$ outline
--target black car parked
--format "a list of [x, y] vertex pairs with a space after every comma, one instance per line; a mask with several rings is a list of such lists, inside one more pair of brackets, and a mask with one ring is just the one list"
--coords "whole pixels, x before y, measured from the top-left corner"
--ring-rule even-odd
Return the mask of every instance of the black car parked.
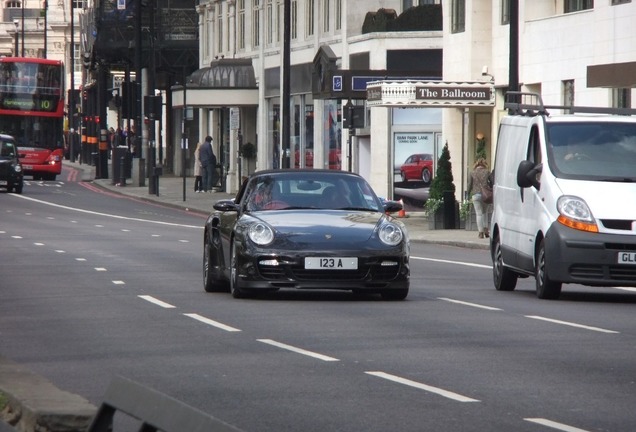
[[0, 134], [0, 188], [6, 188], [8, 192], [15, 192], [21, 195], [23, 188], [23, 174], [22, 167], [19, 161], [16, 143], [13, 137], [9, 135]]
[[402, 209], [401, 204], [393, 201], [381, 201], [361, 176], [337, 170], [274, 170], [257, 172], [245, 181], [235, 199], [218, 201], [214, 205], [215, 212], [206, 220], [204, 235], [203, 269], [205, 291], [221, 291], [228, 288], [234, 297], [244, 297], [251, 294], [282, 289], [330, 289], [379, 294], [386, 300], [401, 300], [407, 297], [410, 283], [408, 235], [403, 223], [387, 214]]

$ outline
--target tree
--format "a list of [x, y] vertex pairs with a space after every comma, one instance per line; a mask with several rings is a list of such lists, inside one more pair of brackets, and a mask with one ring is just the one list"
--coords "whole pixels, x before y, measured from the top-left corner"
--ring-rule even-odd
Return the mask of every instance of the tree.
[[429, 199], [443, 200], [444, 192], [451, 191], [454, 196], [455, 188], [450, 157], [450, 153], [448, 147], [448, 143], [446, 143], [438, 161], [436, 173], [429, 190]]

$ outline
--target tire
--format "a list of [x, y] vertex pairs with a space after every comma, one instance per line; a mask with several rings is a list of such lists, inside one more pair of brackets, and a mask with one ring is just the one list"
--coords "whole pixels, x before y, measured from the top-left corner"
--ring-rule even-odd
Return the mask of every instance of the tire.
[[544, 240], [541, 241], [537, 255], [535, 267], [536, 293], [537, 297], [541, 299], [557, 299], [560, 295], [562, 287], [562, 283], [551, 280], [546, 267], [546, 257]]
[[496, 290], [501, 291], [513, 291], [516, 287], [518, 278], [518, 274], [512, 271], [504, 266], [499, 236], [497, 235], [493, 240], [492, 258], [493, 264], [493, 280]]
[[214, 273], [211, 271], [214, 267], [215, 261], [213, 258], [213, 248], [211, 244], [206, 240], [204, 245], [203, 262], [203, 276], [204, 290], [207, 292], [217, 292], [225, 290], [227, 286], [223, 281], [215, 277]]
[[400, 289], [389, 289], [381, 291], [381, 296], [383, 300], [390, 301], [399, 301], [403, 300], [407, 297], [409, 292], [409, 288], [402, 288]]
[[232, 243], [231, 247], [230, 280], [230, 290], [232, 297], [237, 299], [244, 298], [248, 297], [248, 292], [240, 286], [240, 279], [238, 276], [237, 264], [236, 251], [234, 244]]
[[18, 184], [13, 186], [13, 188], [14, 192], [18, 194], [22, 194], [23, 190], [23, 183], [21, 182]]
[[431, 181], [431, 173], [429, 169], [427, 168], [422, 169], [421, 178], [422, 179], [424, 183], [429, 184]]

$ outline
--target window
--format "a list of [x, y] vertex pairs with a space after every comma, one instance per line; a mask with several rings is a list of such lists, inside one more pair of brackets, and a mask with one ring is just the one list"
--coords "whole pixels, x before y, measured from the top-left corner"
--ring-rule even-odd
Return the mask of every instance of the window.
[[456, 33], [465, 32], [465, 0], [452, 0], [451, 7], [451, 32]]
[[266, 33], [267, 31], [266, 40], [266, 44], [270, 46], [273, 42], [273, 35], [275, 30], [274, 15], [274, 11], [273, 0], [266, 0]]
[[564, 13], [568, 13], [585, 10], [594, 8], [594, 0], [565, 0], [564, 7]]
[[253, 12], [252, 40], [252, 44], [254, 48], [260, 46], [260, 30], [261, 26], [260, 17], [260, 0], [254, 0], [252, 14]]
[[404, 11], [412, 7], [422, 5], [427, 5], [440, 4], [442, 0], [402, 0], [402, 10]]
[[612, 107], [617, 108], [631, 108], [631, 88], [613, 88], [612, 91]]
[[72, 0], [72, 7], [75, 9], [85, 9], [86, 7], [86, 0]]
[[574, 80], [563, 80], [562, 83], [562, 89], [563, 93], [562, 97], [564, 106], [574, 106]]
[[314, 34], [314, 8], [315, 0], [307, 0], [306, 5], [306, 15], [307, 19], [306, 28], [306, 35], [309, 36], [313, 36]]
[[341, 30], [342, 28], [342, 0], [336, 0], [335, 3], [335, 30]]
[[330, 29], [330, 22], [331, 16], [330, 9], [331, 5], [330, 4], [330, 0], [323, 0], [323, 32], [325, 33], [329, 33]]
[[216, 13], [217, 19], [217, 26], [216, 30], [217, 34], [217, 52], [222, 54], [223, 50], [223, 34], [224, 36], [223, 27], [223, 21], [222, 4], [218, 4]]
[[246, 27], [245, 0], [238, 0], [238, 36], [237, 34], [238, 41], [237, 41], [239, 49], [245, 49], [245, 37]]
[[83, 64], [82, 60], [83, 56], [81, 50], [81, 46], [79, 43], [75, 43], [73, 48], [74, 62], [74, 67], [75, 75], [80, 77], [83, 69]]
[[298, 36], [298, 4], [297, 0], [292, 0], [291, 3], [290, 19], [291, 23], [290, 25], [291, 29], [291, 35], [290, 35], [292, 40], [296, 40]]
[[506, 25], [510, 23], [510, 1], [512, 0], [502, 0], [501, 5], [501, 15], [500, 24], [502, 25]]
[[19, 1], [6, 1], [5, 4], [5, 8], [21, 8], [21, 2]]
[[611, 4], [614, 5], [624, 4], [627, 3], [631, 3], [632, 0], [612, 0]]

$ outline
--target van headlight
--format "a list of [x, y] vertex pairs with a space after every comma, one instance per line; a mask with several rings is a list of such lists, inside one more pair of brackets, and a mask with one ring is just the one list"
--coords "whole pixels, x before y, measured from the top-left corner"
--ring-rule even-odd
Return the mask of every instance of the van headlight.
[[557, 201], [557, 209], [559, 213], [558, 221], [562, 224], [571, 228], [584, 231], [593, 232], [598, 232], [598, 227], [589, 207], [583, 199], [575, 196], [561, 196]]
[[404, 236], [403, 232], [399, 226], [393, 223], [385, 223], [380, 227], [379, 232], [379, 237], [382, 242], [390, 246], [394, 246], [399, 244], [403, 240]]

